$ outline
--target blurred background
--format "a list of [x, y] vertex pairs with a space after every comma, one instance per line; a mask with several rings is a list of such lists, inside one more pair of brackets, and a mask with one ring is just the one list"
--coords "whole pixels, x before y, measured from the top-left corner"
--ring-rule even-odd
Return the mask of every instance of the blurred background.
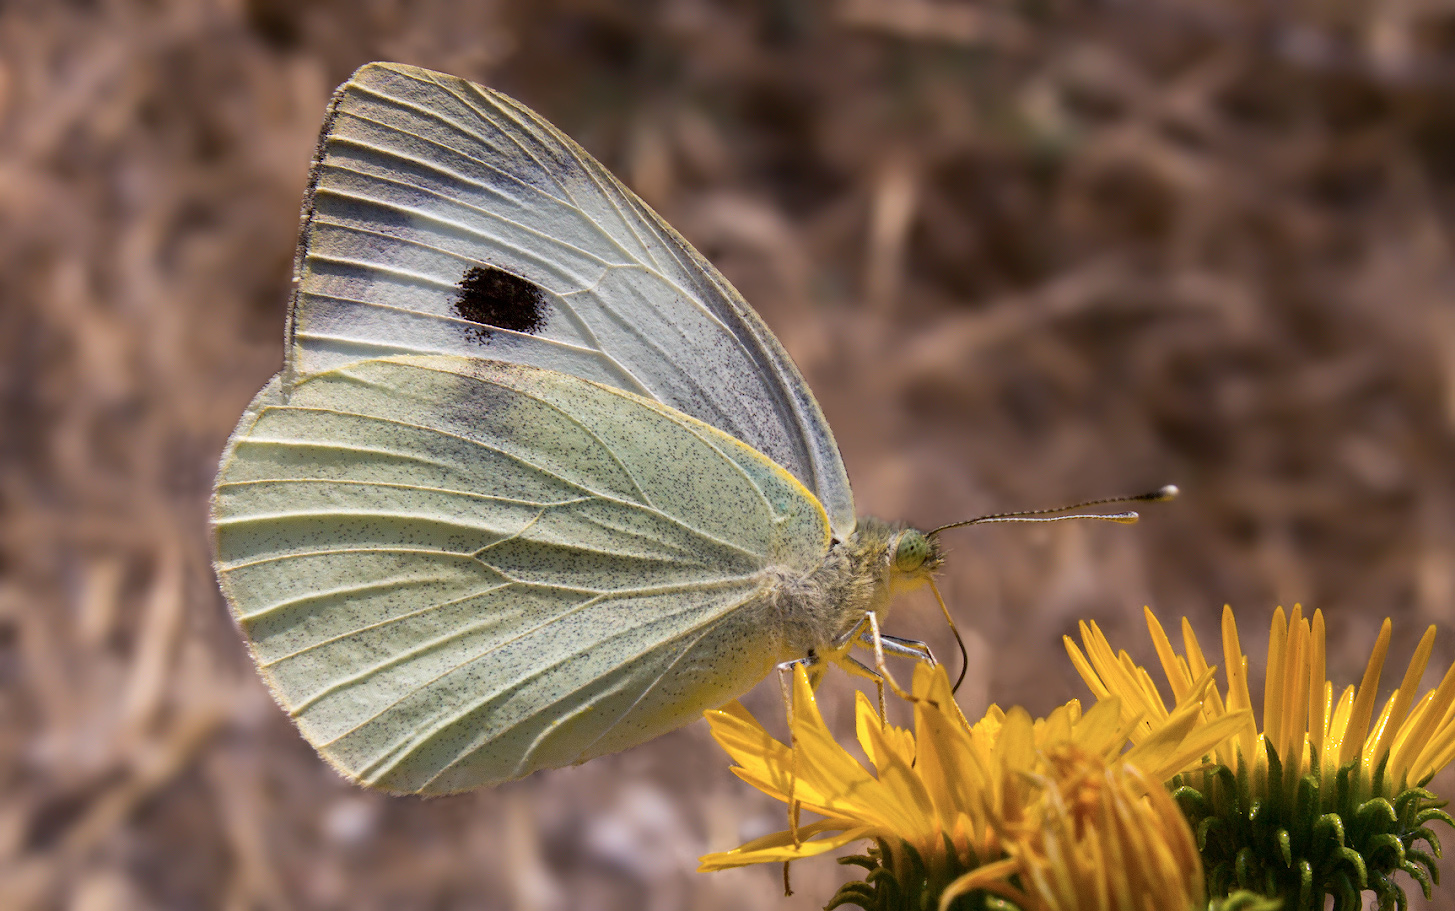
[[[1214, 651], [1221, 606], [1234, 605], [1258, 678], [1275, 605], [1325, 611], [1332, 680], [1355, 683], [1384, 616], [1396, 620], [1387, 693], [1427, 624], [1442, 625], [1427, 686], [1455, 659], [1455, 313], [1455, 10], [1439, 0], [536, 0], [8, 0], [0, 5], [0, 906], [9, 909], [804, 909], [820, 906], [846, 874], [828, 860], [795, 867], [796, 897], [782, 899], [777, 867], [696, 875], [695, 857], [783, 827], [782, 809], [736, 781], [701, 723], [632, 752], [481, 793], [428, 801], [367, 794], [340, 781], [299, 737], [257, 680], [211, 577], [204, 512], [217, 456], [245, 403], [280, 365], [286, 298], [305, 174], [329, 92], [362, 62], [385, 58], [457, 73], [520, 97], [582, 143], [712, 258], [765, 316], [808, 376], [837, 434], [863, 512], [927, 524], [1179, 483], [1186, 495], [1133, 526], [985, 527], [954, 532], [944, 585], [972, 657], [963, 708], [1022, 703], [1038, 714], [1084, 691], [1059, 642], [1085, 618], [1148, 661], [1143, 604], [1172, 625], [1184, 614]], [[887, 628], [954, 653], [931, 601], [907, 600]], [[850, 736], [850, 684], [838, 675], [824, 689], [828, 717]], [[760, 718], [782, 718], [775, 685], [747, 697]]]

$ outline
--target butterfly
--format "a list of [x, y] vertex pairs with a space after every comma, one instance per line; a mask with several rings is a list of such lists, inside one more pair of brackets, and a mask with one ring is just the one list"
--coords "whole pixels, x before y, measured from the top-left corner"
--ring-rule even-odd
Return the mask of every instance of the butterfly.
[[847, 653], [857, 644], [925, 659], [924, 646], [878, 634], [891, 599], [927, 581], [943, 560], [935, 534], [856, 515], [848, 479], [831, 431], [798, 369], [762, 320], [709, 262], [572, 140], [512, 98], [453, 76], [385, 62], [357, 70], [330, 101], [304, 202], [283, 368], [248, 405], [223, 453], [210, 509], [217, 578], [265, 682], [308, 741], [349, 780], [391, 792], [436, 794], [468, 790], [625, 749], [669, 731], [747, 691], [783, 662], [837, 663], [863, 676], [876, 676]]

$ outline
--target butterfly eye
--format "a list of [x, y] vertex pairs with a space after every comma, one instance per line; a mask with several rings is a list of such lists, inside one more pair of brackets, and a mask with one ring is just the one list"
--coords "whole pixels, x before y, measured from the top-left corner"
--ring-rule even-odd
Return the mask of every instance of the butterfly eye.
[[897, 571], [908, 573], [918, 570], [925, 562], [929, 555], [930, 545], [925, 535], [919, 531], [911, 529], [904, 532], [900, 535], [895, 551], [894, 566]]

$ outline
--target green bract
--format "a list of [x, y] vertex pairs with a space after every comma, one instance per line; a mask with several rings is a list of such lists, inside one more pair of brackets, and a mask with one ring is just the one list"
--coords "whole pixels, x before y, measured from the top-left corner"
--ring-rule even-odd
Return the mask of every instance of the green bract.
[[[1418, 882], [1427, 899], [1438, 876], [1439, 839], [1428, 823], [1455, 824], [1432, 793], [1420, 787], [1408, 787], [1393, 797], [1359, 797], [1357, 762], [1344, 765], [1326, 785], [1314, 774], [1303, 775], [1291, 791], [1284, 787], [1279, 758], [1269, 749], [1267, 791], [1258, 794], [1246, 774], [1236, 774], [1225, 766], [1173, 780], [1174, 794], [1197, 833], [1211, 895], [1244, 889], [1283, 900], [1284, 911], [1323, 911], [1326, 896], [1333, 896], [1335, 911], [1359, 911], [1362, 891], [1373, 890], [1381, 908], [1406, 908], [1406, 895], [1395, 877], [1402, 871]], [[1373, 782], [1373, 794], [1382, 793], [1383, 763]]]

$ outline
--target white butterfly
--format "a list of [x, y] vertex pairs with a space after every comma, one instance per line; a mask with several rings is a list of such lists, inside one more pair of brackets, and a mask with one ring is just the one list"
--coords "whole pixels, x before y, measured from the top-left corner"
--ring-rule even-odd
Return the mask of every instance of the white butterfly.
[[284, 368], [252, 401], [223, 454], [212, 505], [217, 576], [266, 682], [310, 742], [349, 779], [394, 792], [448, 793], [507, 780], [640, 744], [746, 691], [784, 660], [842, 660], [899, 591], [925, 580], [941, 561], [933, 536], [855, 515], [848, 481], [832, 435], [805, 382], [771, 332], [713, 266], [570, 139], [516, 101], [464, 80], [412, 67], [374, 63], [359, 69], [329, 106], [305, 204]]

